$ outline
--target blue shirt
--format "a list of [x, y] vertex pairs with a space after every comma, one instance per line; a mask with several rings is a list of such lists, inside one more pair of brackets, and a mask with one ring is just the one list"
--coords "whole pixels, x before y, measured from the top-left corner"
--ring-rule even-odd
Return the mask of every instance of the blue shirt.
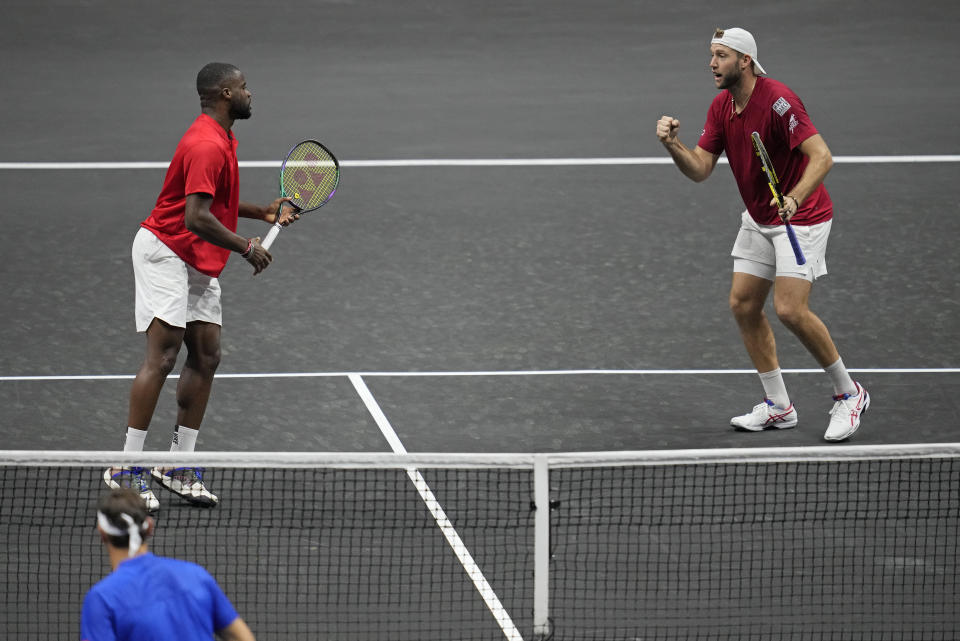
[[85, 641], [210, 641], [216, 632], [226, 627], [238, 619], [238, 614], [213, 577], [202, 567], [193, 563], [146, 553], [119, 563], [116, 570], [94, 585], [88, 592], [83, 603], [81, 627], [81, 638]]

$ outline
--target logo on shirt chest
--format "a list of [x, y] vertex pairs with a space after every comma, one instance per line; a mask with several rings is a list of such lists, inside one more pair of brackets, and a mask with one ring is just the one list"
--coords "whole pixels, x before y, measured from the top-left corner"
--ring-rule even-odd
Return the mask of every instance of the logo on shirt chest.
[[785, 115], [785, 114], [791, 107], [790, 103], [782, 97], [781, 97], [772, 105], [772, 109], [776, 112], [781, 116]]

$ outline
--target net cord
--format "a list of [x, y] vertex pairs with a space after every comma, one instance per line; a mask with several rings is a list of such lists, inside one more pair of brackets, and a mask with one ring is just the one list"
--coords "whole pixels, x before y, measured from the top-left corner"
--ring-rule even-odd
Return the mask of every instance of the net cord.
[[613, 466], [636, 466], [760, 462], [877, 460], [909, 458], [960, 458], [960, 443], [931, 444], [847, 445], [770, 448], [726, 448], [640, 451], [547, 453], [405, 453], [323, 452], [203, 452], [181, 453], [164, 451], [146, 452], [47, 450], [0, 450], [0, 466], [43, 466], [83, 467], [97, 464], [154, 466], [174, 463], [208, 467], [265, 468], [300, 468], [305, 467], [338, 468], [394, 468], [473, 469], [496, 468], [533, 470], [537, 456], [544, 456], [550, 468]]

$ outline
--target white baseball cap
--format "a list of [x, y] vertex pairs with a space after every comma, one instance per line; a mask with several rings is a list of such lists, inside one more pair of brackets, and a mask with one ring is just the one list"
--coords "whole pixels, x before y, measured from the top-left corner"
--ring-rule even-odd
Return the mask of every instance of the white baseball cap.
[[716, 29], [710, 44], [721, 44], [741, 53], [746, 54], [751, 56], [754, 66], [757, 75], [765, 75], [766, 73], [757, 58], [757, 46], [753, 35], [749, 32], [741, 28], [734, 27], [726, 29]]

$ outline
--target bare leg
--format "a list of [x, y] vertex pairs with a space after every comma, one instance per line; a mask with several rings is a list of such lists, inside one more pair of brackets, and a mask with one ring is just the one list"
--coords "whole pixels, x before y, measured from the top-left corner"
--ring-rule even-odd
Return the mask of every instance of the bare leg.
[[822, 321], [808, 307], [812, 283], [801, 278], [777, 277], [775, 286], [774, 306], [779, 319], [801, 342], [816, 360], [820, 366], [825, 368], [838, 361], [840, 357], [828, 330]]
[[764, 311], [764, 305], [773, 283], [763, 278], [740, 272], [733, 272], [729, 303], [730, 308], [738, 325], [746, 349], [757, 371], [761, 373], [772, 371], [779, 368], [774, 333]]
[[178, 416], [177, 424], [198, 430], [203, 419], [211, 391], [215, 373], [220, 361], [220, 326], [213, 323], [197, 321], [189, 323], [184, 338], [188, 353], [180, 378], [177, 390]]
[[174, 368], [184, 336], [185, 329], [171, 326], [156, 317], [146, 331], [147, 349], [145, 359], [136, 375], [130, 391], [128, 426], [142, 430], [148, 430], [163, 385], [167, 377]]

